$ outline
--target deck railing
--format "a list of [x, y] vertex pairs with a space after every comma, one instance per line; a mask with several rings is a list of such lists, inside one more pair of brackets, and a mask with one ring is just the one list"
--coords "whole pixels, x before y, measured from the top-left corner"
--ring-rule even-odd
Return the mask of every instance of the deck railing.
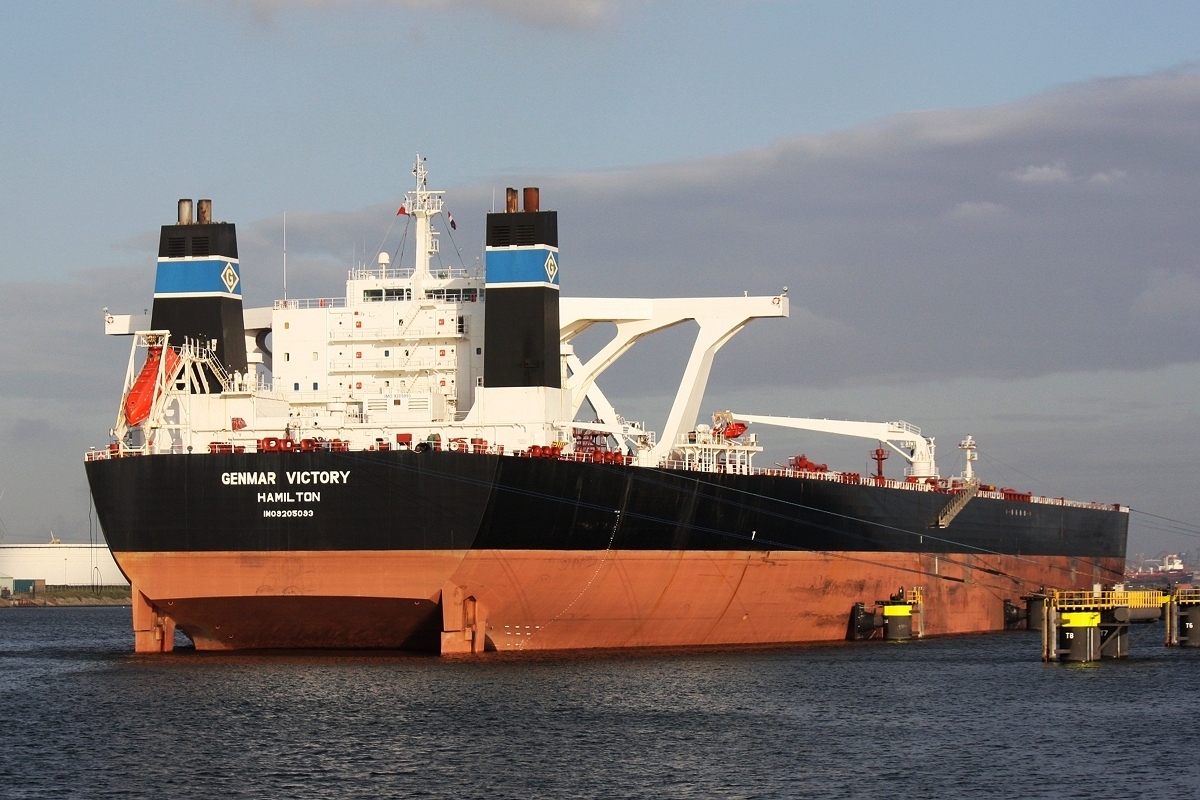
[[338, 308], [346, 307], [346, 297], [339, 298], [317, 298], [295, 299], [277, 299], [273, 307], [277, 310], [289, 309]]
[[[660, 461], [658, 468], [663, 469], [720, 474], [738, 474], [825, 481], [846, 484], [875, 486], [889, 489], [920, 492], [936, 492], [951, 495], [960, 493], [965, 487], [957, 485], [951, 487], [935, 486], [923, 481], [915, 482], [895, 480], [834, 471], [814, 472], [786, 468], [750, 469], [739, 463], [719, 463], [708, 468], [703, 464], [681, 459]], [[530, 451], [515, 451], [493, 444], [481, 446], [469, 443], [468, 437], [457, 437], [440, 442], [428, 442], [434, 449], [522, 457], [530, 457]], [[593, 453], [571, 451], [548, 455], [550, 448], [540, 448], [536, 457], [578, 462], [598, 462], [632, 465], [633, 457], [614, 454], [611, 461], [604, 461], [603, 455], [598, 459]], [[1022, 502], [1128, 513], [1129, 507], [1118, 504], [1104, 504], [1034, 496]], [[85, 455], [87, 461], [142, 454], [118, 449], [114, 450], [111, 445], [109, 449], [88, 451]], [[385, 448], [378, 448], [375, 444], [362, 449], [408, 449], [421, 443], [419, 439], [407, 447], [384, 441]], [[980, 490], [976, 496], [1002, 500], [1006, 499], [1002, 492]], [[248, 453], [257, 452], [254, 442], [239, 442], [238, 446]]]
[[1119, 591], [1115, 590], [1095, 591], [1080, 590], [1062, 591], [1054, 590], [1051, 594], [1055, 606], [1060, 610], [1070, 611], [1075, 610], [1099, 610], [1117, 608], [1157, 608], [1167, 603], [1171, 596], [1167, 593], [1155, 590]]

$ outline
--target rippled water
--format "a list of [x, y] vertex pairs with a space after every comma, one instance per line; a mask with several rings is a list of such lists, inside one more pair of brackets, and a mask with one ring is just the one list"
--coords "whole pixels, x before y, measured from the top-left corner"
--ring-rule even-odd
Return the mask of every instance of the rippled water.
[[1084, 666], [1042, 665], [1037, 635], [1024, 632], [896, 644], [868, 643], [770, 650], [617, 652], [542, 656], [494, 654], [457, 661], [401, 654], [208, 654], [189, 651], [145, 658], [130, 654], [129, 609], [0, 609], [0, 796], [7, 797], [672, 797], [1182, 797], [1199, 795], [1200, 652], [1161, 647], [1161, 626], [1148, 629], [1128, 660]]

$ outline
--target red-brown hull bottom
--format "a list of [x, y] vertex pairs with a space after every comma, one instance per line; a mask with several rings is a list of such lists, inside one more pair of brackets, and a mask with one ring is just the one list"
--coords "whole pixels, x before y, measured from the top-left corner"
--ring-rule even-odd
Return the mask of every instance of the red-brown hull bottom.
[[918, 554], [709, 551], [468, 551], [378, 551], [114, 553], [134, 587], [134, 628], [139, 652], [168, 650], [176, 625], [203, 650], [263, 648], [395, 648], [453, 652], [818, 642], [845, 639], [851, 607], [859, 601], [871, 605], [905, 587], [922, 586], [925, 636], [1003, 630], [1003, 604], [1043, 587], [1086, 588], [1120, 574], [1121, 559]]

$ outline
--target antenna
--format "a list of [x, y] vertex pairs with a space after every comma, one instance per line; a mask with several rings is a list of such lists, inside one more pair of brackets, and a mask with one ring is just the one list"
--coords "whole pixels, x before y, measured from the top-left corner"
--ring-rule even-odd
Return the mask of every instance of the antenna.
[[876, 462], [876, 479], [885, 479], [883, 464], [884, 460], [888, 459], [890, 454], [883, 446], [883, 442], [880, 442], [880, 447], [871, 452], [871, 456]]
[[975, 443], [972, 436], [968, 434], [966, 438], [960, 443], [959, 448], [965, 452], [966, 462], [964, 477], [968, 482], [975, 480], [973, 468], [973, 464], [978, 458], [976, 441]]
[[283, 299], [287, 300], [287, 229], [286, 210], [283, 217]]

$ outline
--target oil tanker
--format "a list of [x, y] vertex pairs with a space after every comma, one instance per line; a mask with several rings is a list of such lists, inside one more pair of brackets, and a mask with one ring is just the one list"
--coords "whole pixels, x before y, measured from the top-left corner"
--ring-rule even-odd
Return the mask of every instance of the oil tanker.
[[[487, 214], [483, 267], [447, 266], [439, 237], [457, 227], [417, 156], [413, 183], [396, 216], [416, 242], [410, 267], [403, 247], [349, 270], [344, 297], [277, 300], [271, 308], [243, 308], [235, 226], [213, 221], [211, 201], [180, 200], [176, 222], [162, 227], [151, 315], [105, 314], [105, 333], [133, 337], [124, 388], [109, 443], [86, 452], [85, 465], [96, 512], [115, 559], [132, 584], [134, 644], [138, 652], [169, 652], [179, 629], [200, 649], [289, 648], [405, 648], [446, 654], [549, 649], [794, 643], [845, 639], [884, 597], [909, 605], [924, 636], [997, 630], [1006, 625], [1006, 602], [1047, 588], [1080, 589], [1122, 580], [1129, 508], [1043, 497], [982, 483], [974, 473], [975, 441], [965, 438], [966, 471], [955, 478], [938, 474], [934, 440], [909, 423], [840, 421], [719, 411], [701, 423], [700, 408], [711, 365], [721, 346], [753, 319], [788, 317], [787, 289], [773, 296], [653, 298], [562, 298], [557, 212], [541, 209], [538, 189], [507, 190], [505, 210]], [[689, 320], [700, 328], [661, 435], [618, 414], [596, 381], [634, 342]], [[761, 429], [772, 425], [877, 442], [875, 475], [836, 471], [801, 456], [764, 468], [755, 465]], [[616, 326], [612, 339], [585, 360], [573, 350], [576, 336], [604, 322]], [[891, 453], [907, 462], [902, 479], [885, 478], [882, 460]]]

